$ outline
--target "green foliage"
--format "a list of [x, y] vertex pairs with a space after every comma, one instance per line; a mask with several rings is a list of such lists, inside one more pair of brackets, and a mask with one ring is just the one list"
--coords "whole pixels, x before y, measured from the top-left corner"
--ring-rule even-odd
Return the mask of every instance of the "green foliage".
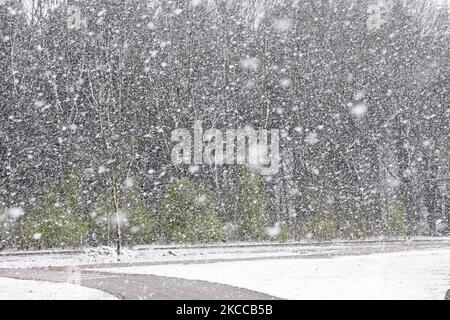
[[266, 229], [270, 223], [267, 211], [267, 201], [261, 178], [251, 173], [248, 168], [244, 168], [241, 173], [238, 184], [236, 199], [237, 203], [237, 210], [238, 232], [240, 237], [244, 240], [261, 240], [267, 238]]
[[311, 218], [306, 225], [306, 229], [305, 232], [312, 237], [312, 239], [319, 241], [327, 241], [333, 239], [336, 235], [337, 229], [337, 225], [334, 219], [330, 216], [326, 214], [320, 214]]
[[110, 245], [109, 240], [112, 235], [113, 221], [115, 214], [115, 210], [112, 202], [110, 193], [107, 190], [100, 193], [95, 200], [93, 205], [93, 209], [90, 213], [88, 221], [90, 234], [90, 241], [92, 245]]
[[18, 235], [19, 233], [18, 245], [23, 248], [44, 248], [67, 247], [79, 247], [81, 237], [86, 237], [88, 230], [86, 218], [82, 214], [82, 204], [80, 179], [76, 175], [71, 175], [64, 183], [54, 188], [46, 188], [43, 199], [41, 204], [33, 215], [28, 215], [21, 220], [18, 226]]
[[19, 245], [24, 248], [45, 248], [68, 247], [79, 247], [81, 237], [86, 237], [88, 229], [86, 221], [78, 215], [72, 214], [65, 214], [58, 210], [52, 210], [47, 207], [47, 211], [41, 214], [26, 218], [19, 224], [20, 241]]
[[221, 223], [217, 215], [215, 201], [212, 195], [205, 189], [195, 184], [186, 178], [172, 180], [167, 186], [165, 195], [158, 204], [158, 213], [161, 232], [166, 241], [171, 242], [212, 242], [221, 239], [222, 235]]
[[406, 209], [403, 203], [398, 201], [394, 202], [391, 202], [388, 206], [386, 218], [386, 233], [391, 236], [400, 236], [405, 235], [407, 230], [406, 221]]
[[123, 237], [126, 242], [131, 245], [146, 244], [153, 242], [155, 239], [156, 224], [154, 215], [149, 211], [140, 197], [136, 189], [127, 189], [124, 194], [124, 208], [121, 210], [124, 212], [126, 219], [126, 223], [122, 231]]
[[[120, 189], [120, 193], [118, 197], [120, 229], [123, 243], [129, 245], [149, 244], [155, 240], [156, 223], [154, 214], [148, 210], [146, 205], [139, 195], [138, 189], [131, 187]], [[108, 245], [108, 231], [109, 233], [109, 240], [117, 240], [117, 214], [111, 194], [110, 189], [106, 189], [98, 198], [96, 202], [94, 211], [91, 215], [91, 230], [95, 244], [101, 244]], [[110, 227], [108, 228], [108, 222]]]
[[284, 242], [290, 241], [295, 239], [295, 234], [293, 228], [293, 226], [286, 223], [281, 223], [280, 226], [280, 232], [273, 240]]
[[12, 222], [8, 218], [5, 213], [5, 207], [0, 201], [0, 250], [10, 245], [11, 243], [12, 234], [13, 230]]

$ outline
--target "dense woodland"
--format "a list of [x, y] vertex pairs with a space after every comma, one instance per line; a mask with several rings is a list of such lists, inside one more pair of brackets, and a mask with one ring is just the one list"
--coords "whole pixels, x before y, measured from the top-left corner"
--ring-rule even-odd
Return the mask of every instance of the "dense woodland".
[[[164, 242], [188, 242], [327, 239], [356, 239], [383, 236], [445, 235], [450, 231], [450, 3], [444, 0], [167, 0], [26, 1], [0, 0], [0, 248], [77, 246], [80, 240], [92, 245], [110, 244], [120, 236], [125, 244]], [[190, 128], [199, 119], [205, 128], [225, 129], [246, 127], [280, 129], [280, 171], [274, 176], [261, 176], [244, 166], [173, 166], [171, 132], [178, 128]]]

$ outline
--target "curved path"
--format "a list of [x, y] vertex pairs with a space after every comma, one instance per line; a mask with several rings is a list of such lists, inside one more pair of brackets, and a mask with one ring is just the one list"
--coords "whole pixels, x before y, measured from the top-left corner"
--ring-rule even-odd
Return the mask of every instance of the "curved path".
[[273, 300], [277, 298], [264, 294], [245, 289], [237, 288], [232, 286], [207, 282], [157, 276], [149, 275], [136, 275], [103, 273], [99, 272], [82, 270], [75, 268], [65, 268], [64, 270], [42, 269], [0, 269], [0, 277], [15, 278], [15, 279], [56, 282], [66, 282], [104, 291], [120, 299], [129, 300]]

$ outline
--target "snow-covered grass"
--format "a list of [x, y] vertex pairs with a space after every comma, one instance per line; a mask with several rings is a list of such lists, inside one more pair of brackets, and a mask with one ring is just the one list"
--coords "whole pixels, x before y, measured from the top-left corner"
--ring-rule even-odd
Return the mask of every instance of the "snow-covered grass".
[[97, 290], [66, 283], [54, 283], [25, 280], [18, 280], [6, 278], [0, 278], [0, 300], [115, 300], [115, 297], [104, 292]]
[[428, 249], [430, 250], [375, 254], [362, 256], [348, 256], [332, 258], [318, 259], [305, 258], [211, 263], [207, 264], [184, 264], [157, 266], [148, 266], [107, 269], [101, 270], [119, 273], [140, 274], [148, 274], [214, 282], [250, 289], [288, 299], [436, 299], [440, 300], [444, 299], [446, 291], [450, 289], [450, 249]]
[[[426, 249], [432, 247], [436, 248], [450, 246], [450, 238], [444, 237], [442, 238], [416, 238], [412, 241], [394, 241], [390, 239], [376, 239], [369, 241], [335, 241], [327, 243], [248, 243], [226, 244], [200, 245], [140, 246], [134, 250], [124, 249], [120, 258], [120, 262], [171, 262], [197, 260], [232, 259], [274, 257], [285, 257], [300, 256], [304, 257], [322, 255], [320, 256], [347, 255], [369, 253]], [[114, 263], [118, 262], [115, 248], [101, 247], [97, 248], [87, 248], [79, 253], [65, 253], [54, 251], [44, 252], [34, 252], [27, 255], [23, 252], [16, 256], [13, 252], [2, 252], [6, 255], [0, 256], [0, 268], [15, 268], [66, 267], [82, 265], [92, 265]]]
[[[238, 247], [222, 248], [170, 248], [154, 249], [150, 248], [143, 250], [124, 250], [120, 258], [120, 262], [127, 262], [131, 263], [140, 262], [152, 262], [188, 260], [192, 260], [227, 259], [261, 257], [277, 255], [278, 256], [289, 256], [301, 254], [304, 252], [321, 252], [322, 248], [309, 247], [306, 249], [296, 249], [287, 245], [286, 247], [277, 248], [267, 247], [256, 247], [242, 248]], [[74, 254], [60, 254], [56, 253], [41, 255], [9, 255], [0, 257], [0, 268], [26, 268], [65, 267], [81, 265], [92, 265], [114, 263], [118, 262], [117, 256], [113, 249], [107, 250], [101, 249], [88, 249], [82, 253]]]

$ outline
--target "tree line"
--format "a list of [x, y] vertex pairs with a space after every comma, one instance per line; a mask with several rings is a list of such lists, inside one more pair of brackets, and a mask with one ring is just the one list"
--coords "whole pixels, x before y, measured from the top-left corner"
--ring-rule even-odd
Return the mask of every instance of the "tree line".
[[[9, 0], [0, 4], [0, 204], [5, 208], [24, 208], [25, 219], [51, 212], [58, 200], [48, 200], [47, 185], [62, 189], [74, 174], [80, 181], [77, 190], [85, 206], [73, 213], [88, 221], [93, 211], [91, 204], [102, 198], [109, 211], [117, 213], [138, 198], [139, 206], [150, 212], [163, 211], [159, 204], [167, 197], [176, 203], [187, 194], [173, 191], [173, 181], [184, 181], [193, 190], [205, 188], [215, 197], [211, 226], [218, 219], [223, 222], [217, 230], [229, 223], [240, 230], [240, 239], [253, 239], [247, 233], [261, 222], [254, 221], [243, 227], [246, 210], [256, 210], [265, 228], [276, 224], [294, 239], [316, 234], [318, 238], [361, 238], [384, 234], [390, 230], [407, 235], [439, 235], [449, 231], [449, 70], [449, 7], [438, 2], [389, 0], [381, 1], [343, 0], [260, 1], [184, 0], [17, 1]], [[239, 207], [236, 192], [246, 169], [241, 166], [172, 166], [170, 133], [177, 128], [189, 128], [199, 119], [206, 126], [223, 130], [250, 126], [263, 129], [277, 128], [281, 131], [281, 169], [277, 175], [265, 177], [251, 176], [259, 181], [265, 205]], [[183, 230], [183, 224], [155, 213], [158, 224], [173, 223]], [[133, 191], [137, 196], [124, 196], [124, 186], [131, 178], [134, 182]], [[199, 216], [188, 206], [185, 214]], [[177, 236], [166, 241], [182, 241]], [[96, 233], [88, 229], [91, 239]]]

